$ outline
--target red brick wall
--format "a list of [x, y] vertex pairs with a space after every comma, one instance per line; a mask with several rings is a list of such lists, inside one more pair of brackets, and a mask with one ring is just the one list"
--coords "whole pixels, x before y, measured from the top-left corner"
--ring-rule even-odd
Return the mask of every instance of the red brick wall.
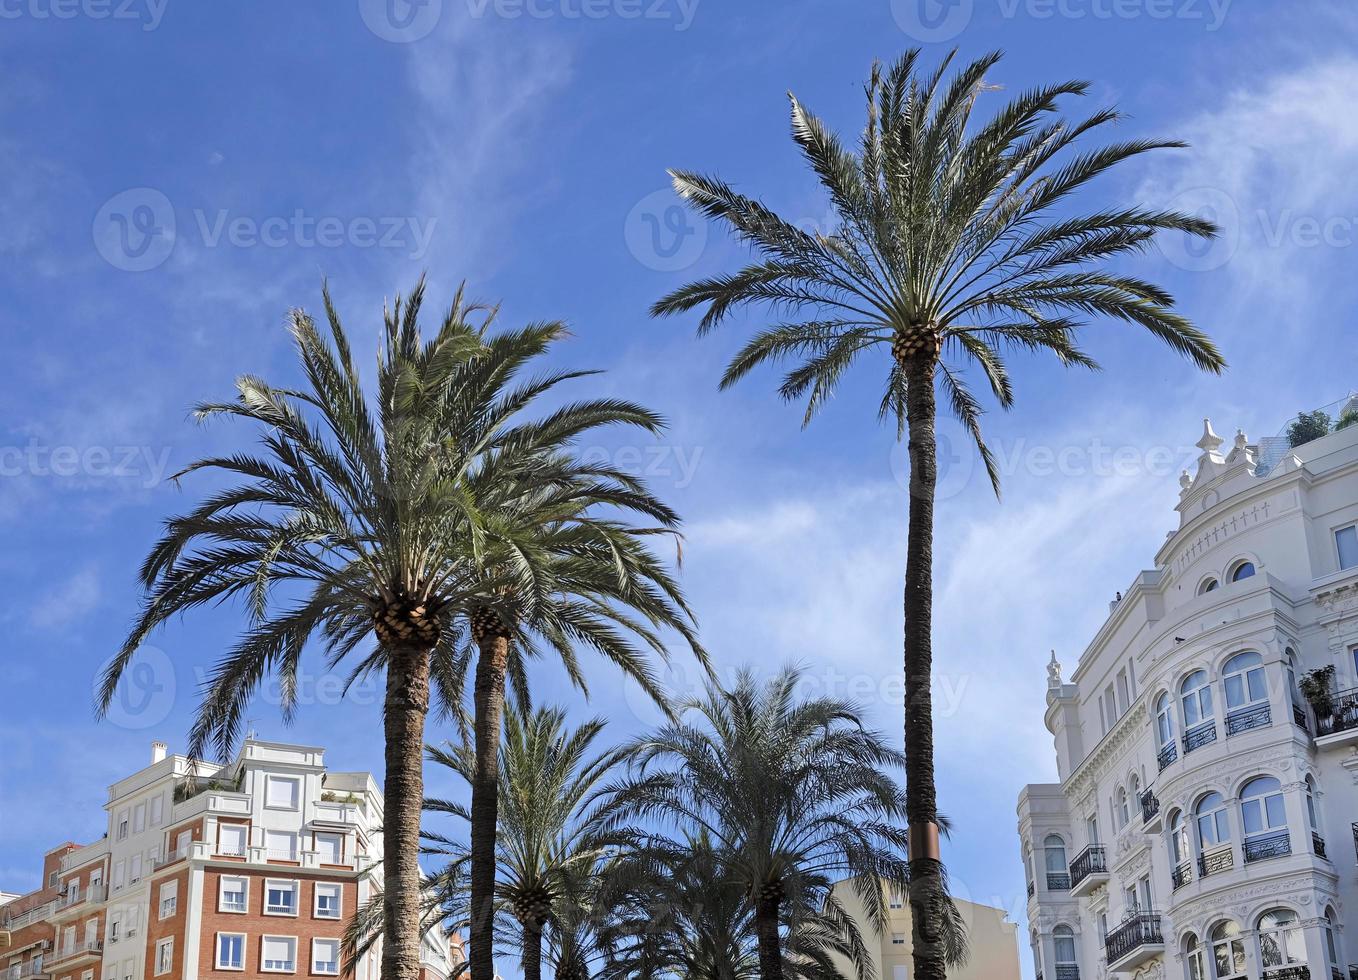
[[[239, 874], [250, 879], [246, 913], [222, 912], [218, 910], [221, 875], [236, 876], [235, 872], [207, 869], [204, 875], [202, 924], [199, 945], [198, 977], [202, 980], [238, 980], [257, 977], [274, 980], [288, 975], [260, 972], [260, 938], [264, 935], [297, 936], [295, 976], [311, 977], [311, 940], [315, 938], [342, 939], [345, 929], [355, 910], [357, 891], [355, 882], [326, 877], [305, 877], [289, 866], [283, 865], [270, 872], [243, 868]], [[296, 879], [299, 883], [298, 914], [295, 918], [263, 914], [266, 879]], [[246, 933], [242, 971], [217, 970], [216, 965], [216, 937], [218, 932]], [[314, 919], [315, 885], [318, 881], [342, 884], [341, 919]]]
[[[150, 882], [149, 905], [147, 916], [145, 962], [145, 975], [148, 980], [155, 980], [157, 964], [156, 946], [163, 939], [174, 938], [172, 966], [170, 972], [161, 976], [161, 980], [178, 980], [183, 974], [188, 897], [188, 872], [186, 866], [180, 866], [184, 869], [177, 872], [156, 877]], [[162, 886], [171, 881], [177, 882], [176, 912], [164, 919], [160, 919], [160, 896]]]

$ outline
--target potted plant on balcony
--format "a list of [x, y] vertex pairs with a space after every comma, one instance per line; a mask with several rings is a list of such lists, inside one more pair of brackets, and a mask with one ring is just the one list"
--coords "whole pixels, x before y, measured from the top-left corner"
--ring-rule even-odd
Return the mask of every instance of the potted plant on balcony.
[[1331, 717], [1333, 713], [1332, 683], [1336, 669], [1331, 664], [1305, 673], [1299, 678], [1298, 685], [1302, 694], [1313, 709], [1318, 720]]

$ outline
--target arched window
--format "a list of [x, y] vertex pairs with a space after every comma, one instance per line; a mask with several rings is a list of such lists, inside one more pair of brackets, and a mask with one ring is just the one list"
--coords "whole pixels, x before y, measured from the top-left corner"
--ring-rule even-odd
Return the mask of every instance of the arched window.
[[1187, 967], [1188, 980], [1209, 980], [1205, 970], [1205, 966], [1202, 948], [1196, 935], [1190, 933], [1186, 938], [1184, 944], [1184, 956]]
[[1244, 652], [1231, 657], [1223, 667], [1224, 681], [1228, 710], [1240, 708], [1267, 701], [1267, 689], [1261, 655], [1254, 652]]
[[1190, 864], [1192, 852], [1189, 837], [1188, 824], [1183, 812], [1176, 810], [1170, 815], [1169, 824], [1170, 830], [1169, 841], [1171, 860], [1176, 869]]
[[1254, 564], [1248, 561], [1244, 561], [1237, 565], [1231, 573], [1231, 582], [1237, 582], [1255, 575], [1256, 571]]
[[1241, 810], [1245, 841], [1245, 862], [1290, 853], [1290, 842], [1288, 836], [1284, 801], [1280, 781], [1271, 776], [1260, 776], [1249, 781], [1241, 790]]
[[1031, 933], [1030, 941], [1035, 971], [1035, 976], [1042, 976], [1043, 972], [1041, 955], [1040, 940], [1036, 930]]
[[1198, 592], [1199, 595], [1205, 594], [1217, 589], [1219, 584], [1217, 578], [1208, 578], [1199, 585]]
[[1235, 922], [1227, 920], [1214, 927], [1211, 933], [1213, 963], [1215, 980], [1235, 980], [1246, 975], [1244, 942], [1238, 926]]
[[1227, 808], [1223, 797], [1218, 792], [1209, 792], [1198, 802], [1195, 811], [1200, 847], [1205, 851], [1222, 844], [1228, 844], [1231, 840]]
[[1066, 874], [1066, 842], [1053, 833], [1042, 843], [1043, 851], [1046, 851], [1047, 859], [1047, 877], [1050, 878], [1052, 874]]
[[1200, 725], [1212, 722], [1214, 718], [1211, 691], [1206, 670], [1196, 670], [1183, 680], [1180, 689], [1184, 728], [1186, 732]]
[[1025, 840], [1022, 853], [1022, 857], [1029, 897], [1033, 895], [1035, 888], [1032, 864], [1032, 859], [1031, 848]]
[[1173, 744], [1174, 736], [1171, 707], [1171, 700], [1168, 693], [1161, 693], [1156, 702], [1156, 728], [1159, 748], [1164, 748]]
[[1324, 915], [1323, 926], [1325, 937], [1327, 959], [1333, 971], [1339, 971], [1341, 962], [1335, 925], [1335, 914], [1332, 907], [1326, 907]]
[[1315, 798], [1315, 785], [1313, 777], [1308, 774], [1304, 780], [1306, 805], [1309, 827], [1313, 833], [1320, 834], [1320, 829]]
[[1062, 925], [1056, 927], [1053, 934], [1056, 971], [1058, 977], [1073, 975], [1073, 970], [1078, 969], [1078, 962], [1075, 935], [1069, 926]]
[[1288, 689], [1290, 701], [1292, 706], [1294, 719], [1299, 726], [1306, 727], [1306, 716], [1297, 682], [1296, 657], [1293, 649], [1287, 648], [1285, 657]]
[[1130, 821], [1130, 812], [1128, 802], [1128, 793], [1124, 787], [1119, 786], [1116, 795], [1115, 811], [1118, 817], [1120, 829], [1126, 827]]
[[1299, 920], [1295, 913], [1285, 909], [1274, 909], [1261, 914], [1258, 923], [1258, 936], [1261, 967], [1267, 970], [1303, 963], [1305, 959], [1305, 949]]

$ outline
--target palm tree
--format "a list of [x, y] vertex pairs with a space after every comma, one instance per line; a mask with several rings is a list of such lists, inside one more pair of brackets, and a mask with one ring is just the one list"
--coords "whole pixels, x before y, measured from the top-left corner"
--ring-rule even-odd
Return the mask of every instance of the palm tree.
[[[600, 784], [622, 760], [618, 749], [596, 753], [591, 750], [606, 726], [599, 719], [567, 731], [563, 710], [548, 707], [530, 713], [512, 710], [506, 713], [499, 769], [499, 831], [497, 845], [497, 910], [512, 917], [520, 933], [521, 964], [525, 980], [540, 980], [544, 940], [549, 927], [577, 929], [583, 909], [589, 908], [596, 869], [605, 852], [606, 809], [597, 800]], [[477, 773], [475, 753], [466, 746], [449, 744], [428, 748], [428, 759], [456, 772], [471, 785]], [[471, 822], [471, 809], [456, 800], [429, 799], [425, 810], [450, 814]], [[449, 839], [427, 832], [427, 839], [449, 846]]]
[[936, 474], [936, 387], [972, 436], [998, 495], [998, 471], [980, 429], [981, 408], [962, 371], [978, 369], [1001, 406], [1009, 409], [1014, 395], [1003, 354], [1047, 350], [1066, 366], [1096, 367], [1076, 342], [1085, 319], [1103, 317], [1139, 326], [1206, 371], [1221, 372], [1225, 362], [1210, 340], [1174, 308], [1173, 296], [1154, 283], [1109, 269], [1105, 261], [1145, 250], [1156, 234], [1167, 229], [1206, 239], [1216, 234], [1212, 223], [1175, 211], [1135, 205], [1082, 212], [1071, 207], [1072, 196], [1098, 175], [1142, 153], [1185, 145], [1176, 141], [1137, 139], [1101, 145], [1067, 158], [1062, 153], [1120, 116], [1105, 108], [1073, 123], [1056, 115], [1064, 98], [1086, 93], [1085, 82], [1067, 82], [1023, 92], [975, 127], [970, 116], [1000, 55], [987, 54], [943, 82], [952, 54], [931, 74], [919, 71], [919, 51], [909, 51], [887, 72], [874, 65], [867, 89], [867, 123], [857, 150], [848, 149], [793, 97], [791, 135], [835, 206], [836, 228], [808, 233], [718, 179], [672, 170], [675, 189], [697, 211], [726, 223], [757, 253], [758, 261], [732, 274], [711, 277], [681, 287], [654, 304], [655, 316], [704, 308], [698, 334], [710, 332], [738, 309], [765, 306], [777, 322], [756, 333], [733, 358], [720, 381], [725, 389], [765, 362], [791, 362], [778, 392], [787, 400], [805, 399], [804, 425], [821, 409], [853, 367], [880, 350], [885, 383], [879, 414], [909, 438], [910, 484], [904, 606], [905, 733], [915, 969], [921, 980], [942, 978], [946, 969], [938, 924], [948, 906], [939, 849], [931, 700], [932, 549]]
[[849, 875], [871, 921], [879, 928], [887, 922], [882, 883], [906, 891], [905, 831], [896, 824], [904, 815], [904, 796], [887, 771], [902, 765], [901, 754], [888, 747], [879, 735], [863, 727], [856, 705], [830, 696], [796, 700], [801, 671], [788, 668], [762, 686], [749, 671], [742, 671], [729, 691], [709, 683], [705, 695], [683, 705], [693, 715], [636, 740], [628, 750], [637, 772], [613, 789], [617, 819], [640, 818], [675, 824], [688, 834], [708, 836], [726, 877], [738, 885], [752, 912], [761, 980], [782, 980], [784, 973], [783, 927], [823, 916], [835, 933], [847, 937], [860, 975], [866, 971], [866, 951], [853, 920], [830, 892], [836, 876]]
[[[384, 980], [416, 980], [422, 875], [418, 862], [424, 731], [433, 686], [436, 707], [462, 718], [462, 686], [472, 657], [465, 643], [468, 621], [514, 596], [523, 617], [556, 649], [579, 680], [570, 642], [594, 646], [649, 683], [650, 674], [627, 638], [633, 634], [658, 647], [656, 635], [613, 606], [614, 599], [688, 631], [687, 614], [675, 584], [643, 543], [654, 528], [631, 526], [616, 514], [645, 512], [668, 532], [677, 519], [631, 477], [605, 465], [580, 464], [569, 451], [572, 440], [601, 425], [622, 424], [657, 432], [661, 420], [638, 406], [612, 400], [590, 400], [524, 419], [539, 397], [583, 372], [552, 372], [514, 386], [515, 373], [565, 332], [559, 323], [489, 334], [495, 313], [464, 302], [460, 290], [436, 335], [424, 342], [419, 325], [424, 280], [384, 315], [384, 340], [371, 399], [361, 382], [341, 320], [325, 292], [329, 341], [305, 312], [293, 311], [290, 326], [306, 380], [305, 390], [275, 387], [252, 375], [238, 379], [236, 402], [199, 406], [198, 417], [236, 416], [261, 425], [261, 452], [201, 459], [176, 476], [214, 469], [240, 482], [210, 495], [194, 510], [172, 519], [140, 570], [146, 594], [137, 623], [101, 678], [98, 704], [104, 711], [142, 641], [166, 619], [204, 604], [239, 598], [247, 602], [252, 625], [210, 675], [190, 737], [189, 754], [198, 758], [210, 744], [224, 757], [239, 735], [243, 714], [263, 678], [278, 676], [285, 720], [297, 709], [297, 672], [308, 640], [318, 639], [332, 668], [372, 636], [377, 644], [357, 661], [350, 679], [385, 670]], [[524, 685], [523, 659], [535, 652], [530, 641], [514, 646], [508, 667]], [[473, 925], [473, 954], [490, 963], [491, 941]], [[595, 520], [596, 506], [613, 516]]]

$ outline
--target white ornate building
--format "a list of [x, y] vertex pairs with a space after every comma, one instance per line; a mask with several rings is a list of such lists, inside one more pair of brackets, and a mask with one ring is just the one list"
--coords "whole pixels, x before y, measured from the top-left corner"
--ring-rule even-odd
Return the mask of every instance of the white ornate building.
[[[1060, 783], [1025, 786], [1018, 801], [1019, 835], [1026, 870], [1032, 955], [1042, 980], [1091, 980], [1111, 975], [1192, 980], [1358, 979], [1358, 909], [1358, 455], [1358, 425], [1292, 449], [1252, 446], [1240, 432], [1229, 447], [1205, 424], [1196, 474], [1181, 476], [1179, 524], [1122, 595], [1066, 680], [1052, 654], [1045, 721], [1054, 738]], [[1299, 677], [1332, 667], [1333, 711], [1315, 710], [1300, 694]]]

